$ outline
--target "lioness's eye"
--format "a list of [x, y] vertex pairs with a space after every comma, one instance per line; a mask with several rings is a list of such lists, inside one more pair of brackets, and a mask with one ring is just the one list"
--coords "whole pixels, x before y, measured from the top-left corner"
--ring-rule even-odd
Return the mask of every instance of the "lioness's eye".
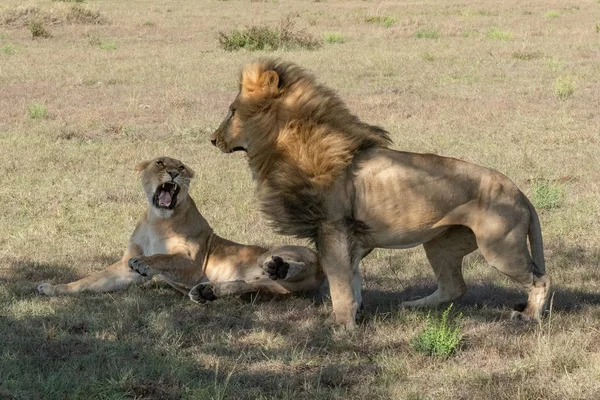
[[179, 171], [183, 171], [185, 168], [185, 166], [181, 165], [183, 166], [179, 166], [178, 169]]
[[156, 164], [159, 168], [163, 168], [164, 167], [164, 163], [161, 161], [157, 161]]

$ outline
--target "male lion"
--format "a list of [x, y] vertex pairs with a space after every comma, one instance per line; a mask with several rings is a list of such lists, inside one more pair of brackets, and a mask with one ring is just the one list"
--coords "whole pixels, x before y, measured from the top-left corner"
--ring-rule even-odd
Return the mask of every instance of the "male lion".
[[197, 208], [189, 193], [189, 184], [195, 173], [178, 160], [166, 157], [160, 157], [153, 160], [143, 162], [135, 167], [141, 176], [143, 187], [149, 204], [131, 237], [127, 248], [121, 260], [102, 271], [69, 284], [52, 285], [48, 283], [42, 283], [37, 287], [40, 293], [51, 295], [84, 291], [105, 292], [120, 290], [132, 285], [145, 283], [157, 274], [170, 285], [195, 301], [213, 300], [218, 297], [261, 291], [283, 294], [316, 289], [325, 277], [318, 265], [316, 254], [306, 247], [286, 246], [269, 251], [261, 247], [238, 244], [217, 236]]
[[[263, 60], [244, 66], [241, 75], [240, 92], [230, 106], [228, 114], [210, 140], [224, 152], [245, 151], [255, 180], [263, 210], [280, 233], [314, 240], [319, 260], [329, 280], [333, 309], [329, 321], [351, 329], [355, 327], [355, 317], [362, 300], [359, 261], [376, 247], [389, 248], [406, 248], [423, 244], [438, 281], [438, 289], [426, 298], [404, 303], [408, 306], [433, 306], [456, 299], [467, 291], [461, 270], [462, 258], [478, 248], [489, 263], [529, 290], [528, 304], [520, 306], [515, 313], [526, 318], [539, 318], [544, 309], [550, 286], [550, 278], [545, 272], [541, 230], [537, 214], [528, 199], [507, 177], [496, 171], [455, 159], [429, 154], [406, 153], [389, 149], [391, 142], [385, 130], [364, 123], [352, 115], [334, 92], [316, 82], [312, 76], [296, 65], [275, 60]], [[527, 248], [527, 236], [530, 242], [531, 256]]]

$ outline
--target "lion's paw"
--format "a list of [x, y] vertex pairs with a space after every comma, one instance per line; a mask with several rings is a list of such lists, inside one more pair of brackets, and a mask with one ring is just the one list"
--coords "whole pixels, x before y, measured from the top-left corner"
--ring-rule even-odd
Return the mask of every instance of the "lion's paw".
[[275, 280], [280, 279], [285, 279], [288, 277], [289, 267], [289, 263], [285, 262], [282, 257], [276, 256], [272, 256], [270, 260], [264, 261], [263, 268], [271, 280]]
[[48, 295], [50, 296], [55, 294], [54, 286], [52, 284], [46, 283], [42, 283], [37, 286], [37, 289], [40, 294]]
[[197, 303], [204, 303], [207, 301], [213, 301], [217, 299], [217, 297], [211, 284], [209, 283], [201, 283], [192, 288], [188, 293], [188, 297], [193, 301]]
[[129, 268], [143, 276], [147, 276], [149, 272], [150, 268], [141, 258], [137, 257], [133, 257], [128, 260], [128, 264]]

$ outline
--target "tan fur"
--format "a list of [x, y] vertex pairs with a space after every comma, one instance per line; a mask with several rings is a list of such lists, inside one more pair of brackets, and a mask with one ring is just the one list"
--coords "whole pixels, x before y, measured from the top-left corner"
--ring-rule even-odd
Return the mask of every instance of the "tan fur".
[[[200, 301], [208, 295], [208, 299], [258, 291], [282, 294], [316, 289], [325, 277], [318, 266], [316, 254], [306, 247], [286, 246], [269, 251], [261, 247], [238, 244], [217, 236], [198, 210], [188, 191], [193, 172], [179, 161], [165, 156], [139, 164], [136, 169], [140, 174], [149, 205], [132, 235], [122, 259], [100, 272], [71, 283], [54, 285], [43, 283], [38, 286], [39, 292], [48, 295], [86, 291], [105, 292], [123, 289], [131, 285], [144, 283], [157, 275], [177, 290], [190, 296], [193, 300]], [[173, 211], [156, 207], [153, 203], [154, 194], [159, 185], [172, 180], [181, 187]], [[280, 272], [280, 279], [274, 280], [274, 273], [271, 267]], [[284, 265], [285, 269], [275, 263], [273, 257], [279, 257], [279, 264]]]
[[[538, 217], [531, 203], [511, 181], [499, 172], [451, 158], [390, 150], [387, 133], [380, 128], [365, 124], [349, 112], [335, 93], [316, 82], [313, 77], [294, 64], [268, 60], [247, 65], [242, 71], [240, 93], [230, 107], [230, 113], [212, 137], [212, 142], [224, 152], [243, 150], [248, 153], [249, 165], [257, 182], [262, 208], [276, 228], [282, 233], [312, 239], [317, 247], [319, 260], [328, 277], [333, 305], [332, 322], [350, 328], [355, 327], [355, 315], [362, 302], [359, 261], [374, 248], [406, 248], [422, 244], [438, 280], [438, 290], [426, 298], [405, 303], [406, 306], [433, 306], [456, 299], [466, 291], [461, 269], [463, 257], [479, 247], [488, 262], [529, 290], [529, 301], [515, 313], [526, 318], [539, 318], [544, 309], [550, 286], [550, 278], [545, 272], [541, 232]], [[527, 236], [531, 242], [532, 255], [527, 248]]]

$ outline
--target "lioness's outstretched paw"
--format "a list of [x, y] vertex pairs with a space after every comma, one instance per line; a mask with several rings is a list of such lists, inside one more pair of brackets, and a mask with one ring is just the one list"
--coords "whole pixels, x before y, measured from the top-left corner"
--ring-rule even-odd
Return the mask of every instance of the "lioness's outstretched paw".
[[214, 292], [212, 285], [209, 283], [201, 283], [192, 288], [188, 293], [188, 297], [193, 301], [197, 303], [204, 303], [207, 301], [213, 301], [217, 299], [217, 297]]
[[55, 294], [54, 286], [48, 283], [42, 283], [37, 286], [37, 289], [40, 294], [48, 295], [50, 296]]
[[150, 268], [141, 258], [137, 257], [133, 257], [128, 260], [128, 264], [129, 268], [143, 276], [147, 276]]
[[264, 261], [263, 268], [268, 275], [270, 279], [275, 280], [280, 279], [284, 279], [287, 277], [289, 269], [289, 264], [283, 260], [283, 258], [276, 256], [272, 256], [270, 260]]

